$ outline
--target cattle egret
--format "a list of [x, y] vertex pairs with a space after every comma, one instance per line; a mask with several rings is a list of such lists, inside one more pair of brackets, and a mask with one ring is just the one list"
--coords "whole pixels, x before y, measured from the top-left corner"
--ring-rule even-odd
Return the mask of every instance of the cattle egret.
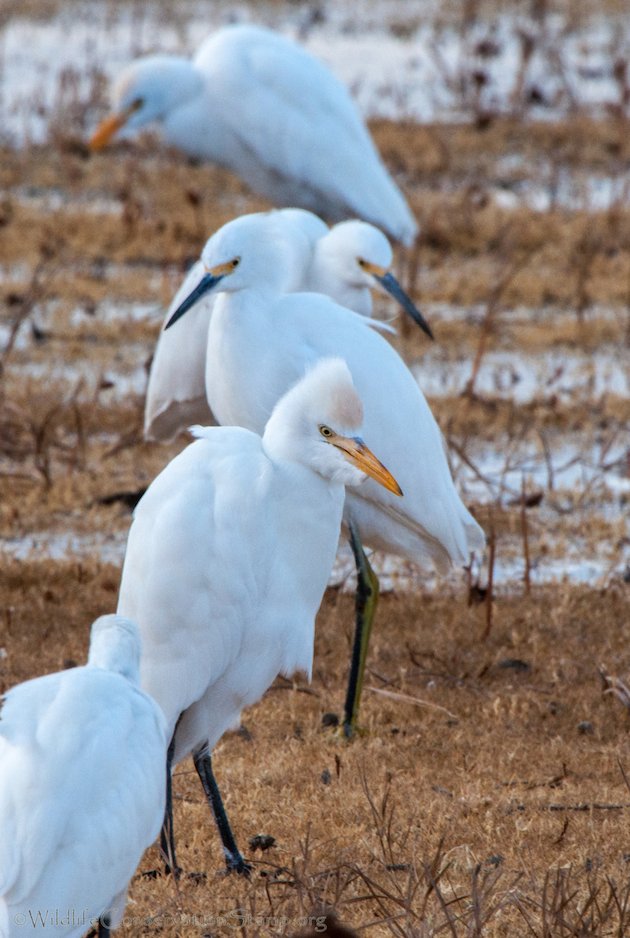
[[[356, 220], [339, 223], [330, 230], [317, 216], [303, 210], [285, 209], [265, 214], [276, 230], [281, 231], [289, 242], [293, 256], [287, 290], [293, 292], [304, 290], [325, 293], [337, 302], [366, 316], [372, 315], [372, 290], [390, 293], [431, 339], [431, 328], [390, 271], [393, 258], [391, 246], [383, 233], [368, 223]], [[146, 394], [144, 432], [146, 439], [168, 441], [195, 421], [207, 424], [215, 422], [207, 402], [205, 387], [205, 365], [208, 329], [215, 295], [211, 293], [195, 304], [178, 330], [161, 330], [152, 362]], [[168, 309], [164, 322], [168, 322], [173, 313], [197, 286], [205, 273], [203, 263], [199, 260], [190, 270]]]
[[369, 480], [359, 490], [348, 492], [344, 513], [345, 526], [350, 535], [358, 571], [356, 632], [344, 719], [345, 734], [351, 735], [356, 724], [367, 646], [378, 594], [378, 582], [361, 544], [403, 556], [416, 563], [432, 560], [439, 569], [468, 564], [472, 550], [483, 548], [485, 540], [482, 530], [461, 501], [453, 483], [440, 430], [417, 383], [397, 353], [375, 329], [375, 323], [340, 306], [321, 294], [285, 294], [288, 262], [285, 241], [272, 237], [263, 218], [252, 216], [232, 220], [209, 239], [201, 256], [207, 272], [189, 298], [175, 311], [166, 327], [172, 326], [204, 293], [219, 292], [210, 321], [206, 365], [206, 391], [209, 404], [218, 422], [260, 431], [280, 396], [319, 358], [336, 354], [346, 360], [364, 407], [365, 434], [400, 483], [406, 497], [400, 501]]
[[99, 935], [105, 935], [122, 920], [128, 884], [143, 853], [157, 836], [164, 816], [166, 777], [166, 729], [164, 717], [155, 702], [139, 688], [140, 641], [137, 625], [119, 615], [99, 617], [92, 626], [88, 665], [30, 680], [11, 689], [0, 702], [0, 936], [13, 938], [34, 932], [79, 937], [99, 921]]
[[[257, 701], [279, 673], [289, 676], [298, 670], [311, 674], [315, 617], [332, 568], [338, 543], [346, 485], [356, 485], [370, 476], [396, 496], [402, 494], [395, 480], [356, 435], [362, 423], [362, 406], [345, 363], [338, 359], [320, 361], [277, 402], [261, 436], [239, 427], [193, 428], [198, 439], [175, 457], [152, 483], [135, 510], [127, 546], [120, 591], [119, 612], [135, 617], [142, 634], [141, 686], [157, 700], [167, 717], [173, 765], [191, 753], [219, 826], [228, 867], [243, 873], [248, 870], [232, 836], [212, 772], [210, 752], [225, 731], [238, 724], [242, 709]], [[165, 837], [171, 869], [176, 870], [173, 845]]]
[[235, 172], [254, 190], [278, 206], [297, 206], [314, 211], [334, 221], [356, 216], [376, 224], [390, 236], [406, 245], [413, 243], [418, 227], [402, 194], [389, 175], [348, 91], [327, 68], [294, 42], [275, 32], [255, 25], [228, 25], [207, 38], [192, 60], [172, 55], [153, 55], [136, 60], [121, 75], [114, 89], [114, 113], [100, 124], [89, 143], [94, 150], [100, 149], [123, 127], [132, 132], [158, 123], [167, 142], [193, 157], [208, 160]]

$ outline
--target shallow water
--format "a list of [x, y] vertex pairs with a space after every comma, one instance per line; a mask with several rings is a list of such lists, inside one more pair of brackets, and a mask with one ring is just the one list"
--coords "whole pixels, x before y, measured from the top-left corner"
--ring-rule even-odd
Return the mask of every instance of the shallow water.
[[79, 388], [77, 399], [90, 400], [99, 394], [105, 395], [103, 400], [120, 401], [132, 395], [142, 396], [146, 390], [147, 374], [144, 365], [136, 365], [137, 360], [143, 361], [145, 350], [143, 346], [138, 345], [135, 350], [133, 346], [127, 345], [124, 356], [120, 354], [116, 355], [106, 367], [87, 366], [84, 362], [67, 363], [33, 362], [25, 363], [20, 369], [23, 375], [42, 382], [67, 385], [69, 389]]
[[[565, 583], [603, 587], [613, 580], [625, 579], [630, 569], [630, 548], [626, 549], [621, 557], [612, 557], [604, 552], [586, 551], [577, 544], [575, 551], [560, 559], [534, 556], [530, 566], [529, 581], [532, 586], [556, 583]], [[447, 589], [464, 591], [467, 587], [468, 577], [466, 571], [454, 570], [448, 575], [438, 575], [431, 571], [422, 571], [397, 557], [375, 554], [370, 557], [371, 564], [378, 577], [381, 592], [433, 592]], [[493, 571], [493, 586], [499, 592], [511, 592], [524, 583], [525, 562], [521, 555], [509, 553], [502, 554], [498, 551]], [[355, 587], [355, 567], [353, 558], [349, 548], [340, 550], [328, 584], [351, 592]], [[482, 588], [487, 585], [488, 575], [487, 566], [475, 570], [474, 581], [478, 580]]]
[[[503, 505], [518, 504], [523, 489], [542, 494], [542, 506], [528, 513], [533, 528], [531, 582], [539, 583], [554, 581], [595, 582], [621, 574], [629, 562], [630, 522], [626, 506], [630, 501], [630, 426], [614, 434], [604, 430], [587, 439], [582, 432], [531, 431], [521, 440], [468, 441], [464, 454], [451, 449], [451, 467], [458, 488], [466, 503]], [[531, 357], [515, 351], [491, 351], [484, 357], [476, 385], [478, 392], [489, 398], [509, 399], [522, 403], [553, 396], [562, 402], [589, 401], [609, 392], [630, 399], [630, 381], [626, 349], [610, 344], [590, 353], [560, 347]], [[35, 348], [29, 328], [20, 334], [11, 368], [25, 376], [48, 382], [64, 383], [84, 399], [121, 400], [130, 395], [143, 396], [146, 386], [146, 343], [133, 341], [104, 352], [106, 367], [91, 360], [64, 361], [64, 356]], [[1, 551], [16, 557], [31, 555], [59, 557], [95, 554], [103, 560], [122, 563], [126, 532], [90, 533], [69, 530], [59, 533], [44, 531], [5, 541]], [[462, 392], [470, 373], [470, 360], [450, 361], [445, 349], [434, 344], [412, 369], [421, 387], [431, 398], [455, 397]], [[374, 561], [385, 589], [437, 589], [443, 580], [394, 558], [376, 555]], [[156, 330], [164, 312], [158, 303], [104, 303], [99, 306], [100, 321], [136, 321]], [[494, 580], [501, 587], [518, 584], [523, 575], [522, 545], [518, 536], [502, 538], [496, 561]], [[578, 519], [585, 528], [606, 529], [621, 517], [627, 520], [616, 542], [572, 536], [563, 520], [568, 515]], [[453, 320], [480, 316], [482, 311], [438, 304], [426, 310], [430, 319]], [[354, 567], [349, 553], [342, 551], [330, 581], [351, 587]], [[519, 309], [505, 316], [533, 322], [549, 316], [548, 311]], [[41, 312], [41, 325], [54, 329], [55, 303]], [[86, 314], [78, 309], [69, 314], [70, 330], [84, 326]], [[448, 580], [454, 587], [464, 582], [463, 573], [455, 571]], [[614, 311], [598, 310], [597, 317], [615, 319]]]
[[[607, 393], [630, 399], [630, 372], [627, 348], [607, 343], [593, 352], [561, 346], [531, 356], [514, 349], [488, 351], [484, 356], [476, 378], [475, 389], [478, 394], [523, 404], [539, 399], [555, 397], [559, 403], [600, 398]], [[448, 348], [438, 342], [427, 346], [421, 359], [411, 365], [411, 369], [425, 395], [430, 398], [457, 397], [464, 391], [471, 374], [470, 357], [453, 358]], [[98, 322], [144, 322], [156, 333], [166, 311], [158, 302], [123, 302], [104, 299], [98, 306]], [[139, 345], [120, 350], [108, 369], [111, 379], [121, 384], [120, 393], [143, 393], [146, 380], [144, 365], [145, 349]], [[439, 321], [450, 320], [479, 321], [484, 314], [482, 309], [426, 304], [425, 313], [439, 335]], [[38, 306], [34, 319], [43, 331], [54, 329], [54, 318], [59, 308], [57, 300]], [[505, 322], [515, 319], [537, 323], [549, 317], [549, 312], [519, 309], [501, 316]], [[39, 378], [47, 375], [45, 363], [30, 361], [26, 353], [16, 368]], [[29, 324], [25, 321], [18, 334], [15, 349], [25, 353], [33, 343]], [[91, 319], [81, 306], [70, 312], [68, 323], [71, 329], [78, 329]], [[70, 384], [75, 383], [77, 366], [57, 364], [54, 377], [65, 380]], [[151, 273], [147, 287], [157, 293], [163, 285], [163, 274]], [[81, 374], [95, 382], [97, 376], [93, 362], [81, 364]], [[591, 315], [603, 319], [617, 320], [619, 315], [613, 311], [595, 310]], [[11, 331], [8, 325], [0, 323], [0, 350], [4, 347]], [[13, 281], [14, 274], [0, 269], [0, 283]], [[558, 325], [572, 317], [553, 313], [553, 322]], [[390, 303], [388, 311], [395, 315], [396, 306]]]
[[[578, 538], [562, 558], [551, 558], [533, 548], [529, 576], [531, 585], [554, 583], [590, 584], [602, 587], [612, 580], [627, 577], [630, 569], [630, 542], [618, 553], [604, 547], [594, 548]], [[0, 541], [0, 554], [18, 560], [45, 558], [54, 560], [81, 559], [89, 556], [98, 558], [100, 562], [122, 566], [128, 531], [87, 533], [75, 531], [54, 532], [46, 530]], [[455, 570], [446, 575], [438, 575], [429, 569], [422, 570], [399, 558], [374, 552], [369, 559], [379, 579], [382, 592], [393, 591], [409, 592], [465, 589], [469, 577], [465, 571]], [[525, 563], [515, 543], [510, 549], [497, 552], [493, 573], [493, 581], [497, 589], [510, 591], [523, 582]], [[355, 587], [355, 565], [349, 545], [341, 544], [328, 584], [352, 592]], [[488, 576], [487, 567], [476, 565], [473, 576], [484, 586]]]
[[75, 531], [54, 532], [46, 530], [18, 537], [3, 539], [0, 543], [0, 552], [17, 560], [34, 559], [44, 557], [57, 561], [96, 555], [102, 563], [121, 564], [124, 557], [127, 537], [127, 532], [109, 533], [97, 532], [88, 534]]
[[[630, 398], [630, 370], [627, 363], [627, 349], [611, 346], [590, 354], [558, 348], [533, 356], [510, 350], [489, 351], [484, 356], [475, 381], [475, 390], [478, 394], [512, 400], [521, 404], [553, 395], [562, 400], [578, 399], [582, 397], [598, 398], [607, 393]], [[454, 361], [444, 348], [435, 347], [428, 350], [421, 362], [411, 368], [425, 395], [430, 397], [457, 396], [463, 392], [471, 375], [471, 363], [469, 359]]]
[[[586, 583], [601, 585], [626, 575], [630, 564], [630, 519], [626, 508], [630, 500], [630, 429], [626, 435], [606, 447], [595, 446], [585, 449], [577, 435], [554, 441], [552, 465], [531, 441], [522, 443], [519, 451], [513, 447], [507, 467], [501, 454], [511, 447], [506, 439], [504, 447], [477, 447], [470, 456], [476, 471], [452, 454], [453, 471], [465, 502], [508, 504], [519, 498], [524, 479], [528, 492], [541, 491], [543, 498], [540, 507], [527, 511], [530, 534], [530, 581], [532, 585], [556, 582]], [[118, 520], [119, 530], [86, 532], [72, 529], [39, 531], [0, 542], [0, 553], [19, 559], [45, 557], [56, 559], [96, 556], [102, 561], [122, 565], [128, 526]], [[375, 552], [371, 558], [383, 590], [409, 591], [466, 588], [467, 574], [455, 569], [446, 578], [428, 569], [421, 570], [401, 559]], [[521, 535], [502, 535], [497, 548], [493, 577], [497, 589], [515, 589], [523, 579], [525, 566]], [[329, 583], [350, 591], [354, 588], [354, 563], [349, 546], [342, 542]], [[485, 584], [488, 577], [487, 558], [476, 558], [472, 577]], [[612, 539], [588, 537], [589, 529], [605, 523], [618, 534]]]

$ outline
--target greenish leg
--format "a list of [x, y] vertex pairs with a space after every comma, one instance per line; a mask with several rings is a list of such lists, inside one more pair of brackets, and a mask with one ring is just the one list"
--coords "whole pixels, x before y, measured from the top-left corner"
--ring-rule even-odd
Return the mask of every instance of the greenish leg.
[[359, 707], [363, 685], [368, 646], [379, 595], [379, 586], [378, 579], [372, 568], [364, 551], [359, 533], [355, 526], [350, 523], [350, 541], [354, 555], [357, 571], [357, 585], [355, 607], [355, 632], [344, 715], [343, 731], [346, 738], [350, 738], [356, 731]]
[[165, 865], [165, 875], [173, 875], [177, 881], [182, 871], [177, 864], [176, 859], [174, 835], [172, 787], [172, 764], [175, 746], [177, 724], [167, 751], [166, 770], [166, 797], [165, 816], [160, 835], [160, 845]]

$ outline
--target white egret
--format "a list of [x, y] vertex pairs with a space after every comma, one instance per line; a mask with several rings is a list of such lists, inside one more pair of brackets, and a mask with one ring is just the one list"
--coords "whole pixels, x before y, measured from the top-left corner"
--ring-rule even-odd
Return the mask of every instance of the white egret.
[[153, 700], [139, 688], [140, 643], [137, 625], [119, 615], [99, 617], [92, 626], [88, 665], [40, 677], [12, 688], [0, 702], [0, 936], [11, 938], [33, 932], [78, 937], [99, 921], [99, 935], [104, 936], [122, 920], [128, 884], [145, 849], [157, 837], [164, 815], [166, 776], [166, 728], [163, 714]]
[[133, 62], [121, 75], [114, 89], [114, 113], [99, 125], [91, 140], [92, 149], [101, 149], [122, 126], [133, 132], [157, 122], [166, 141], [188, 154], [233, 170], [252, 188], [278, 206], [293, 205], [312, 210], [334, 221], [355, 215], [375, 224], [395, 239], [407, 245], [413, 243], [418, 227], [401, 193], [389, 175], [347, 90], [326, 67], [295, 43], [277, 33], [255, 25], [227, 25], [207, 38], [192, 60], [172, 55], [152, 55]]
[[[298, 670], [311, 674], [315, 617], [335, 558], [343, 510], [345, 486], [361, 483], [367, 474], [394, 493], [401, 494], [396, 481], [355, 434], [362, 424], [362, 407], [345, 362], [335, 359], [320, 362], [277, 402], [261, 436], [239, 427], [193, 428], [198, 439], [176, 456], [152, 483], [135, 510], [124, 562], [118, 610], [139, 622], [142, 636], [141, 684], [164, 710], [172, 740], [169, 756], [175, 764], [191, 752], [219, 827], [228, 867], [244, 873], [248, 869], [234, 841], [213, 775], [210, 752], [223, 733], [238, 724], [241, 710], [257, 701], [279, 673], [289, 676]], [[172, 830], [163, 837], [172, 869], [176, 870], [173, 845], [167, 842]]]
[[[390, 293], [431, 339], [431, 329], [391, 272], [393, 257], [391, 245], [383, 233], [369, 223], [353, 220], [342, 222], [329, 229], [317, 216], [303, 210], [286, 209], [266, 214], [273, 226], [288, 239], [293, 256], [290, 274], [285, 287], [289, 293], [304, 290], [324, 293], [342, 305], [368, 316], [372, 314], [372, 289]], [[150, 372], [145, 403], [144, 435], [150, 440], [170, 440], [193, 422], [213, 423], [214, 419], [207, 402], [205, 390], [205, 364], [209, 323], [215, 295], [203, 297], [190, 310], [186, 318], [177, 330], [163, 329], [173, 313], [198, 285], [205, 272], [202, 261], [198, 261], [190, 270], [169, 307], [157, 343]]]
[[365, 556], [361, 543], [406, 557], [417, 564], [431, 559], [439, 569], [469, 562], [471, 552], [486, 542], [482, 530], [460, 500], [451, 476], [440, 430], [418, 385], [398, 354], [376, 330], [374, 322], [345, 309], [321, 294], [286, 294], [287, 248], [282, 238], [273, 236], [268, 220], [252, 215], [231, 221], [209, 239], [201, 256], [207, 272], [191, 295], [175, 312], [166, 327], [171, 327], [204, 293], [219, 292], [209, 325], [206, 365], [206, 391], [209, 404], [218, 421], [260, 431], [280, 396], [318, 358], [336, 354], [346, 359], [364, 406], [366, 435], [399, 481], [406, 497], [400, 502], [369, 480], [360, 490], [348, 492], [343, 517], [351, 538], [359, 576], [357, 591], [357, 628], [344, 719], [345, 732], [350, 735], [356, 722], [368, 641], [378, 593], [378, 581]]
[[335, 225], [318, 239], [315, 245], [311, 262], [303, 280], [302, 289], [307, 292], [323, 293], [339, 304], [370, 318], [373, 314], [372, 291], [389, 294], [393, 297], [429, 337], [433, 339], [433, 333], [425, 319], [404, 291], [392, 273], [393, 253], [391, 245], [383, 232], [373, 225], [357, 219], [349, 219]]
[[[169, 307], [158, 339], [151, 366], [146, 395], [144, 421], [144, 436], [150, 440], [168, 441], [193, 423], [207, 425], [215, 423], [205, 392], [205, 364], [207, 345], [207, 335], [214, 297], [203, 299], [191, 310], [185, 326], [181, 331], [165, 331], [164, 326], [174, 311], [199, 283], [205, 272], [202, 262], [198, 260], [190, 269]], [[290, 290], [298, 290], [302, 287], [303, 271], [308, 270], [317, 240], [328, 232], [328, 226], [314, 214], [305, 210], [289, 208], [261, 214], [274, 218], [274, 224], [280, 226], [290, 243], [293, 256], [292, 271], [287, 285]]]

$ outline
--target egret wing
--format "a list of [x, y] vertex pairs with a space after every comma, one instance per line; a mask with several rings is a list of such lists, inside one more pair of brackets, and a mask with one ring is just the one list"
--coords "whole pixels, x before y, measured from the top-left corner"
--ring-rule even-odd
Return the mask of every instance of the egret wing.
[[484, 542], [483, 532], [461, 501], [453, 483], [440, 429], [415, 378], [397, 353], [371, 321], [338, 306], [322, 296], [310, 294], [294, 294], [282, 298], [274, 305], [267, 329], [273, 332], [274, 349], [267, 350], [270, 359], [281, 363], [284, 376], [274, 378], [274, 391], [277, 396], [284, 392], [290, 371], [299, 375], [312, 360], [329, 355], [339, 355], [347, 361], [364, 409], [363, 435], [367, 444], [393, 474], [403, 490], [403, 498], [399, 499], [371, 480], [346, 493], [347, 512], [355, 514], [366, 543], [385, 550], [431, 558], [440, 567], [453, 563], [466, 563], [471, 550]]
[[176, 718], [221, 676], [238, 654], [250, 609], [257, 609], [256, 599], [265, 592], [266, 556], [265, 531], [270, 528], [265, 498], [261, 497], [268, 480], [269, 462], [262, 452], [260, 437], [237, 427], [211, 428], [206, 438], [198, 439], [170, 462], [149, 488], [135, 510], [124, 563], [118, 611], [139, 623], [142, 637], [141, 680], [143, 687], [157, 699], [173, 729]]
[[291, 204], [290, 189], [303, 198], [311, 192], [310, 207], [339, 219], [354, 214], [376, 223], [397, 238], [408, 241], [415, 235], [416, 225], [400, 192], [389, 176], [347, 90], [324, 65], [300, 47], [278, 34], [255, 26], [226, 27], [208, 39], [200, 48], [194, 60], [206, 77], [214, 95], [220, 94], [223, 105], [222, 116], [240, 140], [244, 152], [252, 154], [237, 170], [256, 188], [256, 182], [250, 178], [258, 161], [277, 177], [279, 191], [285, 186], [286, 204]]
[[8, 806], [12, 808], [12, 823], [2, 831], [14, 829], [19, 864], [7, 897], [11, 909], [25, 902], [31, 909], [64, 908], [84, 909], [95, 918], [124, 890], [144, 850], [158, 833], [163, 815], [165, 779], [163, 768], [166, 749], [164, 720], [153, 701], [119, 675], [94, 668], [83, 667], [40, 678], [15, 688], [7, 697], [4, 741], [11, 749], [11, 762], [4, 764], [0, 785], [0, 816], [4, 822]]
[[164, 330], [164, 326], [176, 309], [198, 284], [204, 273], [203, 263], [199, 260], [188, 272], [171, 303], [165, 316], [154, 353], [147, 388], [144, 421], [144, 437], [151, 440], [168, 441], [190, 424], [197, 422], [208, 425], [215, 422], [207, 402], [205, 388], [205, 366], [208, 330], [215, 297], [203, 297], [182, 319], [177, 329]]

